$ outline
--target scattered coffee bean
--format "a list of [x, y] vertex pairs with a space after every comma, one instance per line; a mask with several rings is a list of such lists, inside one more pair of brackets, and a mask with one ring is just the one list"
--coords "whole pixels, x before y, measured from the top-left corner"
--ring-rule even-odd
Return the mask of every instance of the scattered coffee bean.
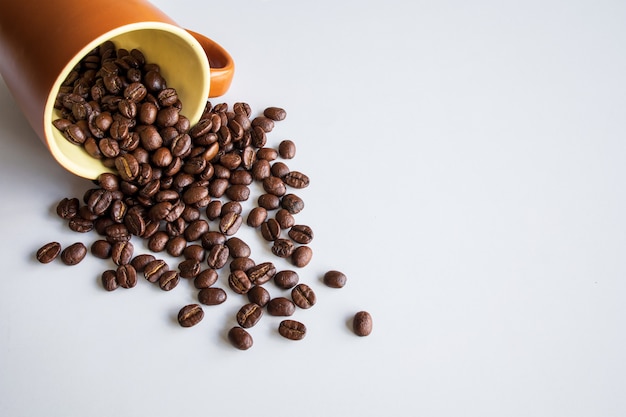
[[294, 266], [302, 268], [309, 264], [312, 259], [313, 254], [312, 249], [308, 246], [299, 246], [294, 249], [291, 255], [291, 260]]
[[289, 229], [288, 236], [294, 241], [301, 244], [309, 244], [313, 239], [313, 230], [309, 226], [303, 225], [294, 225]]
[[204, 316], [204, 312], [202, 308], [199, 304], [191, 304], [184, 307], [179, 311], [178, 316], [178, 320], [179, 324], [183, 327], [191, 327], [196, 325], [202, 320]]
[[221, 304], [226, 301], [227, 297], [226, 293], [223, 289], [215, 287], [208, 287], [200, 290], [198, 294], [198, 299], [200, 303], [207, 305], [217, 305]]
[[261, 307], [265, 307], [271, 299], [269, 292], [263, 287], [258, 285], [254, 285], [248, 292], [247, 295], [249, 301], [258, 305]]
[[347, 278], [345, 274], [339, 271], [334, 270], [330, 270], [325, 273], [323, 277], [323, 281], [326, 286], [333, 288], [341, 288], [345, 286], [347, 281]]
[[116, 281], [119, 286], [123, 288], [132, 288], [136, 286], [137, 282], [136, 270], [129, 264], [124, 264], [117, 267], [116, 272]]
[[178, 285], [179, 281], [179, 273], [173, 270], [169, 270], [163, 272], [159, 278], [158, 282], [161, 289], [165, 291], [169, 291], [173, 289]]
[[299, 276], [296, 271], [290, 270], [284, 270], [277, 272], [274, 276], [274, 282], [279, 288], [284, 289], [290, 289], [294, 287], [298, 284], [299, 280]]
[[252, 336], [244, 329], [240, 327], [234, 327], [229, 330], [228, 334], [228, 338], [232, 345], [236, 348], [240, 350], [246, 350], [252, 347], [253, 341]]
[[248, 328], [252, 327], [259, 321], [263, 314], [262, 307], [254, 303], [249, 303], [242, 306], [236, 315], [236, 319], [239, 325], [243, 328]]
[[299, 307], [303, 309], [307, 309], [315, 305], [316, 301], [316, 295], [312, 289], [307, 285], [303, 283], [300, 283], [293, 288], [291, 292], [291, 296], [294, 303]]
[[101, 281], [103, 288], [107, 291], [112, 291], [118, 288], [117, 278], [116, 275], [116, 271], [112, 270], [107, 270], [102, 273], [101, 277]]
[[[81, 242], [77, 242], [62, 250], [60, 257], [63, 263], [67, 265], [75, 265], [81, 262], [85, 257], [87, 253], [87, 249], [85, 245]], [[54, 247], [50, 247], [47, 252], [49, 252], [48, 256], [52, 255], [54, 251]], [[44, 255], [42, 259], [46, 260], [48, 258]]]
[[218, 278], [218, 274], [216, 270], [211, 268], [201, 271], [194, 279], [194, 284], [195, 288], [200, 289], [209, 288], [217, 282]]
[[285, 297], [277, 297], [272, 299], [271, 299], [267, 305], [267, 311], [269, 315], [276, 316], [291, 316], [295, 311], [295, 305], [292, 301]]
[[58, 204], [56, 210], [57, 213], [60, 218], [68, 220], [75, 216], [78, 212], [79, 206], [79, 200], [76, 198], [63, 198]]
[[239, 294], [245, 294], [252, 287], [252, 283], [245, 272], [241, 270], [234, 270], [229, 274], [228, 279], [228, 283], [230, 288], [235, 292]]
[[133, 244], [129, 241], [124, 241], [122, 242], [117, 242], [112, 245], [111, 252], [111, 258], [116, 265], [121, 265], [130, 263], [133, 257], [134, 252], [134, 248]]
[[41, 247], [36, 253], [36, 257], [39, 262], [44, 264], [52, 262], [61, 252], [61, 247], [60, 243], [56, 242], [50, 242]]
[[145, 266], [156, 259], [154, 255], [148, 254], [142, 254], [135, 256], [131, 261], [131, 265], [135, 268], [136, 272], [143, 273], [144, 271]]
[[355, 314], [353, 321], [353, 329], [355, 334], [359, 336], [367, 336], [372, 333], [373, 323], [372, 318], [369, 312], [364, 311], [360, 311]]
[[263, 115], [268, 118], [274, 121], [281, 121], [285, 119], [286, 117], [286, 111], [283, 109], [279, 107], [269, 107], [264, 110]]
[[295, 157], [296, 151], [296, 147], [294, 142], [290, 140], [284, 140], [280, 142], [278, 149], [279, 154], [282, 158], [287, 159], [291, 159]]
[[293, 340], [300, 340], [304, 338], [306, 334], [306, 326], [302, 323], [298, 321], [287, 319], [289, 320], [283, 320], [279, 325], [279, 334], [288, 339]]
[[144, 271], [143, 269], [144, 277], [150, 282], [155, 283], [159, 280], [161, 275], [166, 271], [169, 270], [169, 267], [165, 261], [161, 259], [155, 259], [144, 266]]

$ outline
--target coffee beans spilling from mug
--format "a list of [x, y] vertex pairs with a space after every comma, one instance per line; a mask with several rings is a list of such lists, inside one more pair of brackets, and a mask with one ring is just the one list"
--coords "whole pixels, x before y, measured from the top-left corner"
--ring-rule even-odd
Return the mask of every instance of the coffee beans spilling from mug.
[[[215, 306], [226, 302], [228, 292], [216, 285], [221, 274], [232, 293], [246, 297], [234, 320], [239, 324], [228, 332], [228, 339], [238, 349], [246, 350], [254, 344], [250, 331], [265, 315], [289, 317], [298, 309], [310, 309], [317, 301], [313, 288], [302, 282], [295, 269], [278, 270], [271, 259], [257, 264], [252, 258], [250, 246], [236, 235], [243, 224], [256, 229], [276, 257], [290, 261], [295, 268], [303, 268], [312, 261], [313, 228], [296, 222], [297, 214], [304, 209], [304, 201], [295, 192], [310, 185], [309, 176], [291, 168], [283, 161], [295, 158], [296, 148], [294, 141], [282, 140], [277, 148], [267, 147], [267, 137], [277, 122], [286, 119], [286, 110], [271, 106], [255, 117], [247, 103], [207, 105], [199, 121], [193, 126], [182, 113], [183, 106], [175, 89], [168, 85], [157, 64], [148, 63], [140, 50], [117, 49], [112, 42], [105, 42], [86, 56], [72, 71], [61, 87], [54, 106], [60, 116], [52, 122], [70, 142], [101, 161], [111, 171], [100, 175], [82, 197], [63, 198], [56, 207], [57, 215], [66, 221], [71, 230], [81, 233], [95, 231], [99, 236], [88, 248], [80, 241], [63, 248], [59, 242], [46, 243], [35, 254], [40, 263], [49, 263], [58, 257], [67, 265], [77, 265], [90, 252], [95, 257], [110, 260], [113, 265], [99, 276], [106, 291], [135, 287], [141, 277], [165, 291], [172, 291], [182, 279], [191, 279], [197, 291], [198, 303], [183, 306], [177, 318], [182, 327], [196, 327], [204, 316], [204, 306]], [[280, 323], [277, 333], [290, 340], [300, 340], [306, 335], [306, 325], [288, 318]], [[346, 284], [345, 274], [331, 270], [323, 280], [330, 287], [339, 288]], [[355, 326], [356, 334], [365, 335], [371, 331], [371, 318], [361, 315]], [[262, 191], [253, 208], [246, 212], [242, 203], [250, 200], [255, 181]], [[137, 254], [131, 238], [143, 238], [152, 253]], [[270, 281], [280, 290], [289, 290], [292, 297], [272, 296], [264, 285]], [[158, 255], [159, 251], [181, 260], [174, 266]]]

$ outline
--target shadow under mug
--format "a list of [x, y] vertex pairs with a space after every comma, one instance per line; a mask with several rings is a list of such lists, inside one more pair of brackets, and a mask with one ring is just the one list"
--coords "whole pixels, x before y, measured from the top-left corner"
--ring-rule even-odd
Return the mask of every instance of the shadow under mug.
[[81, 177], [94, 179], [103, 172], [109, 171], [101, 161], [90, 156], [79, 146], [73, 145], [51, 124], [60, 114], [53, 106], [60, 87], [71, 71], [84, 56], [105, 41], [111, 41], [119, 48], [130, 50], [137, 48], [143, 52], [148, 62], [158, 64], [169, 87], [175, 88], [184, 107], [181, 112], [194, 124], [200, 119], [208, 98], [221, 96], [229, 89], [234, 73], [234, 64], [230, 55], [220, 45], [198, 33], [181, 28], [165, 14], [145, 0], [56, 0], [52, 2], [41, 2], [37, 0], [20, 0], [0, 4], [0, 72], [8, 88], [32, 127], [57, 161], [67, 170]]

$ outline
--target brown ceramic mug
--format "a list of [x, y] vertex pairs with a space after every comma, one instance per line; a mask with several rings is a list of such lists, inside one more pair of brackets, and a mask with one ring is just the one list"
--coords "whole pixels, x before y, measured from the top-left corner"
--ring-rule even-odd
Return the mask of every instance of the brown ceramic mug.
[[234, 64], [229, 54], [218, 44], [200, 34], [183, 29], [161, 11], [145, 0], [57, 0], [53, 1], [19, 0], [0, 3], [0, 72], [5, 82], [30, 124], [58, 162], [69, 171], [83, 177], [93, 179], [106, 170], [100, 161], [91, 157], [81, 148], [68, 142], [51, 123], [58, 115], [54, 107], [55, 97], [62, 83], [72, 69], [86, 54], [104, 41], [112, 40], [118, 48], [132, 49], [137, 47], [144, 53], [148, 61], [159, 64], [169, 87], [175, 87], [184, 106], [182, 113], [193, 123], [197, 122], [205, 106], [207, 98], [220, 96], [228, 90], [234, 73]]

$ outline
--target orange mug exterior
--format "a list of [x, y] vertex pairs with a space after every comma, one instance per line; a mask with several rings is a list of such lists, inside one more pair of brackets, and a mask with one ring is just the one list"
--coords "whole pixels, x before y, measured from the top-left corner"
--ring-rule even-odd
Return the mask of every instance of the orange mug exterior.
[[[185, 101], [183, 112], [194, 124], [201, 113], [208, 97], [216, 97], [225, 93], [229, 88], [234, 72], [234, 63], [229, 54], [218, 44], [200, 34], [183, 29], [155, 6], [144, 0], [57, 0], [50, 2], [42, 2], [38, 0], [5, 1], [0, 7], [0, 72], [7, 86], [33, 129], [48, 147], [55, 158], [68, 170], [86, 178], [95, 178], [97, 173], [105, 170], [99, 161], [89, 162], [77, 153], [84, 151], [74, 149], [59, 141], [51, 125], [53, 117], [50, 103], [64, 77], [85, 53], [107, 39], [134, 39], [134, 33], [140, 34], [135, 41], [148, 40], [155, 44], [152, 49], [160, 53], [160, 43], [173, 43], [170, 47], [177, 59], [160, 62], [147, 55], [148, 60], [160, 65], [170, 86], [178, 88], [168, 77], [176, 78], [188, 85], [187, 92], [193, 99]], [[161, 59], [168, 57], [167, 53], [161, 53]], [[135, 45], [141, 50], [143, 45]]]

